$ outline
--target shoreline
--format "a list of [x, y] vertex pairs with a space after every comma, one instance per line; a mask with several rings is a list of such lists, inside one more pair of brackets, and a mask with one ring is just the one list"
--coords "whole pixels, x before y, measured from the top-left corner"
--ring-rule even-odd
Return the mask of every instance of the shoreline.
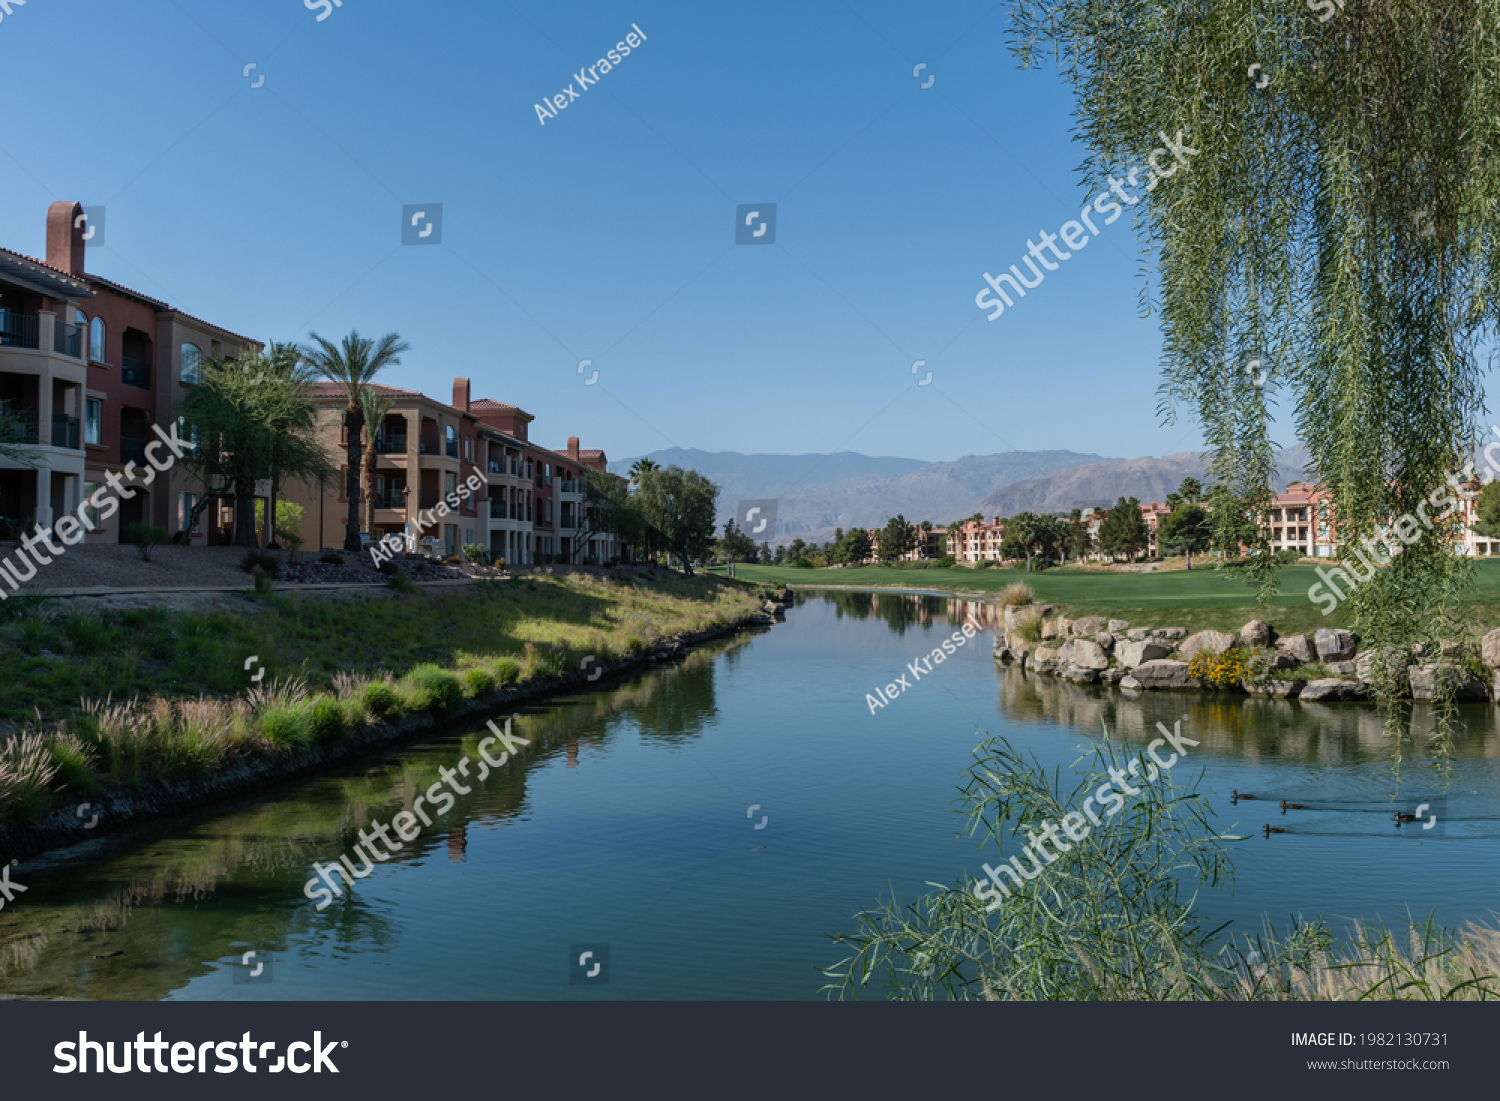
[[[89, 846], [173, 816], [205, 808], [218, 800], [241, 800], [290, 781], [304, 779], [404, 743], [413, 742], [476, 715], [499, 715], [519, 704], [550, 698], [580, 687], [597, 687], [642, 669], [684, 658], [691, 647], [752, 628], [771, 626], [779, 617], [763, 610], [704, 630], [664, 638], [637, 654], [595, 668], [603, 671], [593, 677], [580, 670], [466, 699], [450, 711], [410, 714], [395, 723], [362, 724], [334, 746], [316, 746], [302, 753], [281, 758], [235, 762], [234, 766], [189, 780], [156, 781], [137, 787], [104, 792], [74, 806], [56, 808], [32, 823], [0, 835], [7, 859], [29, 859]], [[83, 824], [82, 806], [98, 820], [91, 829]]]

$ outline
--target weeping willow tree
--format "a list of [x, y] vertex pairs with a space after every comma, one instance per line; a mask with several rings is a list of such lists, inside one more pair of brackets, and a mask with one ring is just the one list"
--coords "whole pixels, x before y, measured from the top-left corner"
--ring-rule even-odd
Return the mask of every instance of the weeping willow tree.
[[[1019, 0], [1013, 12], [1022, 64], [1050, 55], [1076, 92], [1079, 135], [1088, 148], [1086, 183], [1099, 189], [1180, 131], [1197, 155], [1131, 208], [1155, 277], [1142, 291], [1144, 307], [1159, 311], [1164, 331], [1162, 401], [1169, 418], [1183, 407], [1197, 414], [1209, 453], [1220, 542], [1235, 545], [1267, 503], [1274, 467], [1270, 417], [1276, 401], [1287, 401], [1311, 458], [1310, 474], [1331, 492], [1339, 541], [1347, 548], [1386, 534], [1388, 524], [1451, 492], [1447, 480], [1471, 461], [1482, 400], [1479, 351], [1493, 331], [1500, 280], [1500, 0], [1042, 0]], [[1428, 526], [1348, 598], [1363, 645], [1403, 652], [1456, 635], [1467, 572], [1453, 548], [1454, 521]], [[1276, 590], [1274, 564], [1262, 533], [1246, 567], [1266, 599]], [[1405, 662], [1381, 663], [1374, 687], [1384, 703], [1394, 700]]]

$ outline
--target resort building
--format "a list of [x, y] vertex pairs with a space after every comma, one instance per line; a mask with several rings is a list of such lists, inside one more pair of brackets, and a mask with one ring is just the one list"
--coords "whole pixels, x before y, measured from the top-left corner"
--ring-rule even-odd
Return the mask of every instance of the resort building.
[[1004, 540], [1005, 529], [1000, 517], [996, 516], [989, 522], [969, 520], [963, 523], [957, 531], [956, 546], [949, 546], [949, 551], [959, 563], [976, 564], [981, 561], [1000, 560], [1000, 547]]

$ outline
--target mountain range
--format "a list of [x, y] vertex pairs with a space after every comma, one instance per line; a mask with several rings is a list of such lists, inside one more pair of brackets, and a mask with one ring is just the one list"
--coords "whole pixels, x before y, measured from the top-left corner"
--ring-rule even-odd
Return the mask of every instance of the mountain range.
[[[929, 520], [939, 527], [979, 512], [986, 516], [1011, 516], [1023, 511], [1067, 512], [1075, 508], [1106, 507], [1122, 496], [1160, 502], [1189, 476], [1205, 481], [1206, 465], [1197, 453], [1185, 452], [1159, 458], [1116, 459], [1068, 451], [1011, 452], [936, 463], [893, 457], [873, 457], [851, 452], [797, 455], [748, 454], [673, 448], [646, 455], [659, 466], [675, 465], [699, 471], [720, 485], [718, 526], [736, 515], [739, 500], [776, 499], [779, 504], [775, 543], [785, 543], [799, 537], [810, 542], [827, 542], [838, 528], [879, 527], [897, 513], [914, 522]], [[1277, 452], [1277, 490], [1300, 478], [1308, 457], [1300, 446]], [[609, 470], [627, 477], [636, 457], [610, 463]]]

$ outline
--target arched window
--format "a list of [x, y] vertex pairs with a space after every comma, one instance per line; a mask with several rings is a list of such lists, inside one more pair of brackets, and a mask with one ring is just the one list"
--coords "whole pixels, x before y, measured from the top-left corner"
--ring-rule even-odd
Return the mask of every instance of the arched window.
[[182, 346], [181, 351], [181, 377], [183, 383], [198, 384], [200, 379], [201, 351], [194, 345], [189, 343]]
[[90, 340], [90, 359], [97, 362], [106, 362], [106, 326], [103, 318], [95, 317], [89, 326]]

